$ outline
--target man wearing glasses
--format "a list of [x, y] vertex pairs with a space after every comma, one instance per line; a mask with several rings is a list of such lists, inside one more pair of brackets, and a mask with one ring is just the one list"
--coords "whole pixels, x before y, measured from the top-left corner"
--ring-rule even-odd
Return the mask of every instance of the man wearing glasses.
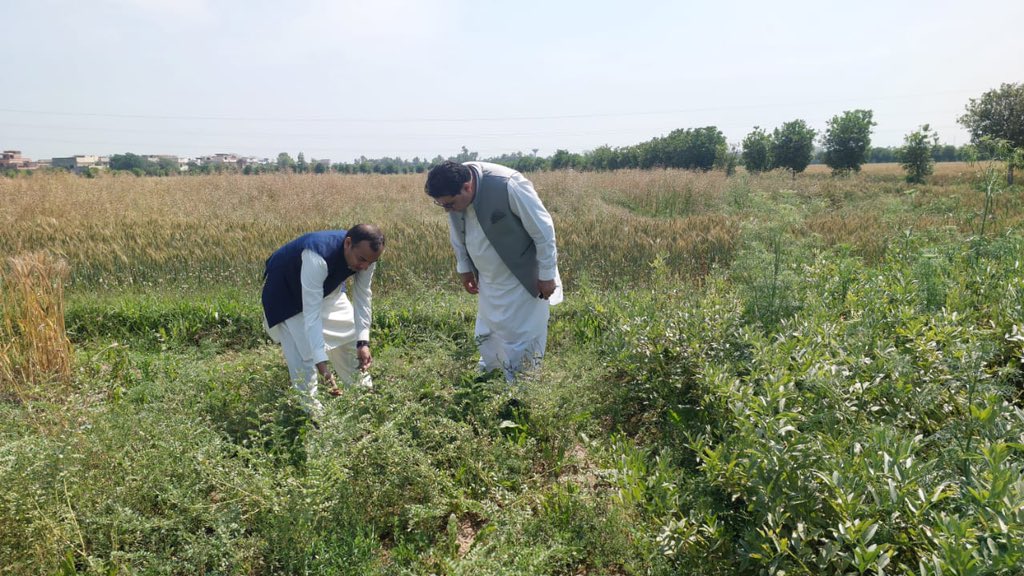
[[432, 168], [428, 174], [425, 189], [434, 202], [448, 213], [450, 237], [463, 287], [471, 294], [479, 295], [475, 334], [480, 354], [479, 368], [485, 372], [500, 368], [509, 382], [521, 372], [537, 366], [545, 352], [550, 305], [559, 303], [563, 298], [557, 264], [557, 250], [553, 221], [530, 181], [517, 171], [497, 164], [482, 162], [455, 163], [447, 162]]
[[[265, 330], [271, 338], [282, 346], [293, 387], [298, 391], [303, 408], [316, 417], [323, 409], [316, 396], [319, 381], [323, 381], [334, 396], [339, 393], [328, 359], [345, 385], [373, 386], [367, 371], [372, 362], [369, 340], [372, 295], [371, 284], [376, 262], [384, 250], [384, 235], [376, 225], [360, 224], [348, 230], [329, 230], [305, 234], [279, 248], [266, 262], [262, 295]], [[345, 295], [345, 281], [352, 276], [353, 304]]]

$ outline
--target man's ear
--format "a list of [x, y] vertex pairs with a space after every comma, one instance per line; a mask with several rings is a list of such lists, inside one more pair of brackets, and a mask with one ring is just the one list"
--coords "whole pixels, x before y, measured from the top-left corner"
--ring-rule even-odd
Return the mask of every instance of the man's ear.
[[344, 239], [343, 244], [344, 248], [347, 250], [351, 249], [352, 244], [351, 237], [346, 235]]

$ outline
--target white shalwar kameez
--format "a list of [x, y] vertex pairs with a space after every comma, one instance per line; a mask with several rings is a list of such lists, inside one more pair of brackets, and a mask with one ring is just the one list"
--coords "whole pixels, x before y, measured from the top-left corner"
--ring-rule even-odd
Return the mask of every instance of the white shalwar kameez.
[[479, 291], [475, 335], [481, 357], [478, 366], [482, 372], [501, 368], [507, 381], [513, 381], [516, 374], [538, 366], [545, 352], [550, 306], [562, 301], [561, 283], [557, 267], [557, 254], [553, 222], [528, 179], [517, 173], [508, 183], [510, 210], [519, 217], [536, 246], [540, 280], [555, 279], [557, 289], [548, 300], [538, 298], [529, 293], [503, 261], [483, 231], [472, 204], [465, 209], [465, 245], [453, 230], [451, 239], [456, 255], [458, 273], [471, 272], [476, 264]]
[[282, 346], [293, 387], [298, 391], [303, 405], [308, 411], [321, 412], [323, 407], [317, 398], [318, 380], [317, 362], [329, 361], [343, 384], [373, 387], [369, 373], [360, 371], [355, 342], [369, 339], [372, 298], [371, 281], [376, 264], [371, 264], [367, 269], [352, 276], [352, 291], [356, 306], [352, 305], [343, 290], [344, 282], [327, 296], [323, 295], [323, 284], [328, 274], [328, 266], [323, 257], [311, 250], [304, 250], [301, 255], [302, 263], [300, 274], [303, 310], [271, 328], [264, 317], [264, 328], [268, 335]]

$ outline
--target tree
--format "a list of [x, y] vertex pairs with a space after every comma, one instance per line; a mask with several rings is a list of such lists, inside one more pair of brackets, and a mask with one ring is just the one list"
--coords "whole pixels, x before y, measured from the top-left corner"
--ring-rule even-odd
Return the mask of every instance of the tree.
[[176, 158], [160, 157], [157, 162], [159, 168], [163, 175], [174, 175], [180, 173], [180, 166]]
[[870, 143], [871, 128], [877, 124], [873, 120], [873, 112], [869, 110], [853, 110], [834, 117], [828, 121], [828, 128], [825, 135], [824, 142], [825, 153], [824, 161], [832, 170], [833, 175], [847, 174], [851, 171], [858, 172], [862, 164], [866, 161]]
[[744, 139], [742, 143], [742, 154], [743, 164], [749, 172], [756, 173], [771, 170], [772, 166], [772, 139], [765, 130], [759, 127], [755, 126], [753, 131], [748, 134]]
[[900, 162], [907, 173], [906, 180], [911, 183], [923, 183], [927, 177], [932, 174], [934, 166], [933, 152], [938, 146], [938, 135], [930, 130], [929, 125], [925, 124], [920, 129], [905, 136], [904, 145], [899, 152]]
[[668, 168], [679, 168], [691, 170], [709, 171], [717, 165], [723, 165], [725, 159], [722, 155], [729, 150], [724, 135], [714, 125], [696, 129], [680, 129], [674, 130], [664, 137], [658, 137], [622, 151], [630, 156], [635, 154], [637, 167], [644, 169], [657, 167]]
[[295, 165], [295, 171], [299, 173], [305, 173], [309, 171], [309, 165], [305, 159], [303, 152], [299, 152], [297, 158]]
[[603, 145], [596, 148], [588, 154], [590, 167], [595, 170], [601, 171], [612, 170], [616, 169], [615, 160], [615, 152], [609, 145]]
[[[966, 107], [966, 113], [957, 120], [971, 133], [972, 141], [975, 145], [980, 145], [985, 138], [1004, 142], [1013, 150], [1024, 150], [1024, 84], [1004, 84], [999, 88], [986, 92], [978, 99], [971, 99]], [[1007, 183], [1012, 186], [1014, 168], [1018, 163], [1013, 158], [1024, 155], [1019, 152], [1009, 158], [1008, 165]]]
[[280, 152], [277, 159], [277, 164], [278, 170], [283, 172], [290, 171], [294, 170], [295, 165], [295, 161], [291, 158], [289, 154], [285, 152]]
[[899, 149], [890, 147], [872, 147], [869, 152], [868, 159], [869, 163], [889, 163], [898, 161], [898, 157]]
[[552, 170], [569, 169], [577, 167], [581, 160], [580, 155], [571, 153], [568, 150], [560, 149], [552, 156], [550, 166]]
[[948, 144], [937, 147], [933, 152], [933, 159], [937, 162], [953, 162], [957, 160], [957, 150], [955, 146]]
[[129, 152], [124, 154], [115, 154], [110, 157], [109, 164], [111, 170], [120, 171], [139, 171], [144, 173], [147, 168], [149, 168], [152, 163], [141, 156]]
[[725, 138], [721, 131], [715, 126], [708, 126], [686, 131], [687, 135], [683, 162], [678, 167], [694, 170], [708, 171], [717, 166], [728, 166], [728, 161], [724, 159], [723, 154], [728, 154], [729, 149]]
[[773, 133], [773, 146], [772, 151], [773, 163], [775, 167], [789, 169], [794, 180], [797, 174], [805, 170], [812, 158], [814, 148], [813, 143], [817, 133], [802, 120], [798, 119], [783, 124], [780, 128], [776, 128]]
[[[151, 176], [162, 176], [178, 173], [178, 163], [169, 159], [162, 159], [158, 162], [152, 161], [145, 157], [131, 153], [126, 153], [122, 155], [115, 154], [110, 157], [109, 165], [111, 170], [116, 171], [129, 171], [138, 176], [146, 175]], [[173, 172], [167, 168], [173, 164]]]
[[730, 145], [723, 141], [718, 145], [714, 162], [714, 168], [723, 170], [727, 176], [731, 176], [735, 174], [740, 157], [740, 153], [735, 145]]
[[459, 154], [455, 156], [450, 158], [450, 160], [455, 162], [462, 163], [467, 162], [476, 161], [478, 157], [478, 152], [470, 152], [466, 146], [462, 146]]

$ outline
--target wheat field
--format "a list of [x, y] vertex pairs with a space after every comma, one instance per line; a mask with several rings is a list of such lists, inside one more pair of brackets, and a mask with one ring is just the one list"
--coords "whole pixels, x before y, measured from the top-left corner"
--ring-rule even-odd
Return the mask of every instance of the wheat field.
[[[384, 291], [415, 282], [435, 286], [449, 284], [453, 262], [447, 240], [445, 215], [425, 198], [422, 175], [284, 175], [149, 178], [117, 175], [88, 180], [65, 174], [0, 180], [0, 254], [9, 256], [41, 250], [50, 251], [70, 263], [70, 289], [126, 288], [187, 291], [220, 284], [258, 286], [264, 259], [281, 244], [306, 231], [370, 222], [380, 224], [388, 237], [388, 254], [380, 263], [378, 283]], [[887, 240], [901, 230], [952, 227], [962, 231], [973, 225], [963, 215], [981, 211], [982, 198], [966, 185], [980, 167], [940, 164], [935, 184], [910, 188], [891, 176], [891, 166], [868, 165], [860, 175], [838, 180], [813, 172], [792, 180], [783, 173], [728, 178], [720, 173], [699, 174], [680, 171], [593, 173], [562, 172], [533, 174], [535, 186], [555, 220], [563, 279], [570, 284], [581, 281], [610, 286], [644, 280], [650, 272], [647, 263], [659, 255], [680, 276], [701, 276], [713, 267], [730, 263], [744, 229], [776, 221], [781, 212], [795, 234], [819, 237], [826, 245], [847, 244], [864, 257], [880, 258]], [[1011, 228], [1019, 218], [1008, 205], [1015, 200], [1001, 196], [995, 209], [1011, 215], [999, 224]], [[900, 195], [909, 195], [915, 203], [946, 206], [950, 209], [909, 210]]]

